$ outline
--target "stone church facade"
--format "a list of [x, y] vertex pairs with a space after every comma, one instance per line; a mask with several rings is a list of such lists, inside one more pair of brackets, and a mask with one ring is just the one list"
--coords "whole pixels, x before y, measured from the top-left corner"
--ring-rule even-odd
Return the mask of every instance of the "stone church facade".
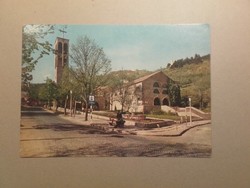
[[168, 90], [168, 84], [173, 81], [166, 75], [162, 71], [158, 71], [151, 74], [137, 79], [129, 83], [125, 83], [123, 87], [112, 92], [108, 87], [104, 87], [99, 89], [96, 93], [96, 100], [98, 109], [103, 110], [120, 110], [132, 112], [142, 112], [147, 113], [155, 109], [161, 109], [161, 106], [170, 106], [170, 100]]

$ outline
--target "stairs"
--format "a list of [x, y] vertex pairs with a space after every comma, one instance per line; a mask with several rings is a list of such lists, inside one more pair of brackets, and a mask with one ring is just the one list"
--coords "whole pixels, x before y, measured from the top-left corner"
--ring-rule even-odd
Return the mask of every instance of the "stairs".
[[[166, 112], [173, 112], [178, 114], [178, 116], [189, 116], [190, 114], [190, 107], [183, 108], [177, 107], [176, 107], [162, 106], [161, 109], [162, 110]], [[195, 117], [199, 119], [206, 120], [210, 120], [211, 118], [211, 113], [206, 113], [196, 108], [192, 107], [191, 108], [191, 113], [192, 117]]]

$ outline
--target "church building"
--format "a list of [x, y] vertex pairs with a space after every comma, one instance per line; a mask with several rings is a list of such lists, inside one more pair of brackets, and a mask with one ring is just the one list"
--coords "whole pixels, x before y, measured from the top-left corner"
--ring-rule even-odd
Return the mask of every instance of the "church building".
[[112, 92], [106, 87], [100, 88], [97, 92], [96, 96], [96, 100], [99, 110], [120, 110], [134, 112], [142, 112], [147, 113], [155, 109], [160, 109], [164, 106], [166, 107], [171, 105], [170, 101], [168, 85], [175, 82], [168, 77], [168, 76], [161, 71], [158, 71], [151, 74], [144, 76], [124, 85], [123, 87]]

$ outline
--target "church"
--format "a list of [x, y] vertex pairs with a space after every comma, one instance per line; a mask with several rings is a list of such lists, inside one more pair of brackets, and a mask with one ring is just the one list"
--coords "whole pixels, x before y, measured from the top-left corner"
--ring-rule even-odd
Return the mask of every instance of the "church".
[[153, 73], [139, 78], [129, 83], [125, 83], [123, 87], [112, 92], [108, 87], [103, 87], [98, 89], [96, 93], [96, 104], [99, 110], [110, 110], [112, 111], [119, 110], [132, 112], [147, 113], [155, 109], [162, 109], [162, 107], [170, 107], [170, 100], [168, 88], [169, 83], [175, 83], [170, 78], [161, 71], [158, 71]]
[[[119, 110], [132, 112], [147, 113], [155, 109], [161, 109], [171, 107], [168, 87], [170, 83], [175, 83], [170, 78], [161, 71], [158, 71], [139, 78], [133, 81], [128, 83], [124, 83], [123, 87], [113, 91], [107, 86], [98, 88], [95, 91], [95, 104], [94, 108], [97, 110], [109, 110], [114, 111]], [[54, 58], [55, 68], [55, 81], [57, 84], [61, 82], [64, 67], [69, 65], [69, 40], [64, 38], [57, 37], [55, 41], [54, 48], [56, 53]]]

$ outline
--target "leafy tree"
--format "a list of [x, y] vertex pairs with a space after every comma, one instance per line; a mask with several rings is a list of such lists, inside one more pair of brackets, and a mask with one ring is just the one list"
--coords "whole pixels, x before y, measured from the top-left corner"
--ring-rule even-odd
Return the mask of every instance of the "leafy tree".
[[180, 106], [181, 102], [180, 86], [172, 81], [170, 81], [167, 87], [168, 92], [170, 100], [170, 105], [173, 106]]
[[133, 97], [139, 97], [138, 93], [135, 92], [135, 88], [132, 87], [134, 86], [130, 86], [129, 83], [134, 80], [139, 76], [143, 75], [148, 72], [142, 71], [141, 70], [141, 74], [139, 70], [135, 71], [129, 71], [123, 70], [114, 72], [110, 75], [109, 74], [110, 78], [108, 84], [108, 86], [110, 89], [112, 99], [110, 100], [111, 104], [112, 105], [113, 105], [112, 102], [115, 101], [119, 102], [121, 105], [121, 107], [122, 113], [125, 109], [128, 110], [133, 107], [132, 106], [133, 100], [134, 102]]
[[30, 84], [29, 90], [28, 93], [30, 98], [34, 100], [39, 100], [39, 94], [40, 88], [44, 85], [42, 84]]
[[32, 77], [31, 73], [35, 68], [35, 66], [39, 60], [40, 59], [45, 55], [49, 55], [52, 50], [53, 52], [52, 44], [45, 40], [45, 36], [54, 32], [54, 26], [52, 25], [27, 25], [23, 27], [22, 40], [22, 89], [23, 91], [27, 91], [29, 84], [33, 77]]
[[64, 111], [65, 115], [66, 113], [67, 102], [70, 95], [70, 91], [72, 91], [73, 99], [74, 100], [81, 100], [80, 95], [81, 97], [82, 91], [80, 86], [79, 88], [79, 84], [73, 75], [73, 72], [70, 67], [66, 66], [65, 66], [63, 70], [62, 79], [58, 86], [59, 92], [58, 102], [61, 104], [64, 104]]
[[123, 108], [126, 101], [127, 96], [128, 94], [126, 86], [125, 88], [124, 85], [127, 81], [128, 83], [128, 74], [124, 73], [126, 72], [122, 70], [122, 71], [115, 72], [117, 73], [115, 74], [109, 75], [110, 78], [108, 84], [110, 88], [112, 94], [111, 97], [112, 97], [111, 104], [113, 100], [114, 101], [118, 101], [122, 106], [122, 109], [121, 109], [123, 112]]
[[88, 102], [89, 104], [88, 98], [90, 94], [94, 94], [96, 88], [100, 87], [105, 85], [107, 81], [107, 76], [111, 69], [111, 62], [104, 52], [102, 48], [98, 46], [96, 42], [86, 36], [84, 37], [79, 37], [76, 44], [72, 44], [71, 49], [71, 55], [70, 55], [73, 65], [70, 69], [71, 73], [76, 81], [78, 85], [78, 87], [82, 89], [81, 96], [83, 100], [86, 105], [86, 111], [85, 120], [88, 121]]
[[46, 80], [46, 84], [42, 86], [42, 87], [39, 93], [39, 97], [41, 100], [45, 100], [48, 101], [48, 106], [51, 110], [51, 104], [52, 100], [57, 100], [59, 94], [58, 93], [58, 88], [57, 84], [53, 81], [51, 79], [47, 78]]

